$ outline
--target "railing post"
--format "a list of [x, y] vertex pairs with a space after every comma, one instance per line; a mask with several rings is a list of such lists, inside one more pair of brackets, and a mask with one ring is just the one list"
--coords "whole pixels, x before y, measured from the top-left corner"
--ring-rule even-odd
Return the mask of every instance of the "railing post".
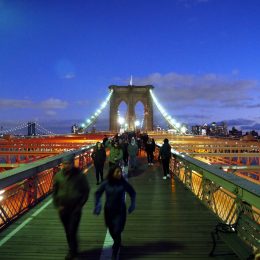
[[192, 190], [192, 171], [186, 163], [184, 172], [185, 180], [185, 184], [188, 188]]
[[212, 181], [207, 179], [203, 176], [202, 179], [202, 201], [210, 208], [217, 213], [217, 207], [215, 205], [214, 200], [214, 196], [213, 196], [215, 192], [219, 189], [219, 186], [215, 185]]
[[28, 207], [31, 207], [37, 199], [37, 189], [35, 183], [35, 177], [33, 176], [27, 179], [27, 190], [26, 188], [27, 196], [27, 203]]

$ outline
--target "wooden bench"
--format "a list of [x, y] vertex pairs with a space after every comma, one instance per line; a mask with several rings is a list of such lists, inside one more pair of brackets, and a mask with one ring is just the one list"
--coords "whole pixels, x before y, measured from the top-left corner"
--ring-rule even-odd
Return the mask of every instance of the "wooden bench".
[[240, 213], [235, 224], [231, 224], [219, 223], [216, 225], [215, 230], [211, 233], [213, 241], [213, 246], [211, 251], [209, 255], [212, 256], [217, 255], [214, 252], [216, 247], [217, 241], [221, 239], [221, 240], [225, 242], [240, 259], [254, 259], [254, 250], [260, 250], [260, 225], [251, 218], [243, 213]]

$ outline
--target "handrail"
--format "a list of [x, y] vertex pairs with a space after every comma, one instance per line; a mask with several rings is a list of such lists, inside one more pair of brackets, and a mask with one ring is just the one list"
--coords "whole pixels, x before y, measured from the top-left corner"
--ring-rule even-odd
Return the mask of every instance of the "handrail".
[[187, 163], [191, 169], [200, 173], [205, 177], [213, 182], [217, 185], [224, 188], [235, 195], [239, 197], [244, 201], [258, 208], [260, 204], [260, 187], [258, 184], [254, 183], [235, 175], [231, 173], [228, 173], [222, 170], [207, 164], [207, 163], [195, 159], [184, 153], [180, 153], [172, 148], [172, 153], [174, 157], [178, 159]]
[[[170, 167], [171, 173], [179, 179], [199, 200], [221, 220], [228, 224], [234, 224], [241, 211], [248, 212], [248, 214], [254, 222], [260, 224], [260, 185], [259, 185], [248, 180], [224, 171], [206, 163], [191, 157], [188, 154], [180, 152], [174, 149], [171, 150], [172, 155], [172, 159], [170, 163]], [[160, 144], [156, 144], [157, 147], [156, 152], [158, 153], [161, 146]]]
[[85, 152], [94, 147], [94, 145], [89, 145], [91, 146], [87, 146], [80, 149], [67, 152], [48, 158], [41, 159], [37, 161], [30, 163], [14, 169], [3, 172], [0, 175], [0, 190], [17, 183], [33, 176], [40, 172], [54, 167], [58, 165], [62, 162], [62, 158], [67, 157], [65, 156], [71, 155], [75, 157]]
[[78, 167], [86, 172], [92, 163], [91, 154], [94, 145], [90, 145], [77, 150], [69, 151], [49, 158], [45, 158], [22, 166], [8, 171], [2, 172], [0, 175], [0, 230], [6, 227], [25, 212], [27, 212], [30, 208], [34, 206], [51, 193], [53, 188], [53, 179], [56, 173], [60, 170], [61, 164], [63, 158], [70, 155], [74, 157], [74, 161], [78, 163]]

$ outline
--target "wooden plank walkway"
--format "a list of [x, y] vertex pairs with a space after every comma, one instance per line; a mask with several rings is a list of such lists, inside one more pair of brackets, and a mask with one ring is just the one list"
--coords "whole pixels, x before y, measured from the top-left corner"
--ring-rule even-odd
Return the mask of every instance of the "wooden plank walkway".
[[[211, 259], [208, 254], [212, 246], [212, 242], [210, 234], [217, 222], [216, 218], [194, 195], [175, 179], [163, 180], [161, 167], [158, 163], [152, 166], [147, 165], [145, 158], [139, 158], [139, 164], [138, 169], [129, 173], [129, 180], [136, 190], [137, 196], [136, 210], [128, 218], [122, 238], [123, 246], [120, 251], [120, 259]], [[44, 259], [64, 259], [67, 252], [67, 245], [63, 229], [56, 211], [48, 198], [0, 234], [0, 241], [5, 238], [20, 225], [27, 222], [16, 234], [0, 247], [0, 259], [4, 260], [13, 259], [29, 259], [33, 260]], [[92, 167], [87, 175], [92, 188], [90, 198], [85, 207], [79, 230], [80, 244], [80, 255], [77, 259], [85, 259], [96, 260], [100, 259], [105, 237], [107, 232], [104, 223], [103, 215], [97, 216], [93, 215], [94, 193], [96, 189], [94, 170]], [[220, 244], [217, 252], [231, 252], [225, 244]], [[238, 259], [234, 256], [228, 255], [215, 257], [213, 259]], [[46, 203], [50, 203], [40, 213], [39, 211]]]

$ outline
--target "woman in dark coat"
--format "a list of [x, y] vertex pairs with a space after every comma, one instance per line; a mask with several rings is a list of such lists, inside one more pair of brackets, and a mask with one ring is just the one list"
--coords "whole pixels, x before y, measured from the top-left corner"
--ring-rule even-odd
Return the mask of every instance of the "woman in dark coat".
[[95, 205], [94, 214], [99, 215], [101, 211], [101, 197], [104, 192], [106, 193], [106, 200], [104, 208], [105, 223], [109, 230], [109, 232], [114, 241], [112, 259], [116, 259], [118, 251], [120, 247], [121, 243], [121, 234], [124, 229], [125, 224], [126, 220], [126, 215], [125, 192], [128, 193], [131, 199], [131, 204], [128, 210], [129, 215], [135, 208], [135, 201], [136, 193], [133, 187], [126, 181], [122, 175], [122, 170], [118, 165], [110, 169], [106, 180], [102, 183], [98, 189], [95, 194]]
[[97, 185], [99, 184], [99, 180], [100, 178], [102, 183], [103, 179], [103, 173], [104, 165], [106, 158], [106, 152], [104, 147], [102, 143], [98, 142], [97, 141], [96, 146], [92, 154], [91, 155], [92, 159], [93, 159], [96, 172], [96, 177]]

